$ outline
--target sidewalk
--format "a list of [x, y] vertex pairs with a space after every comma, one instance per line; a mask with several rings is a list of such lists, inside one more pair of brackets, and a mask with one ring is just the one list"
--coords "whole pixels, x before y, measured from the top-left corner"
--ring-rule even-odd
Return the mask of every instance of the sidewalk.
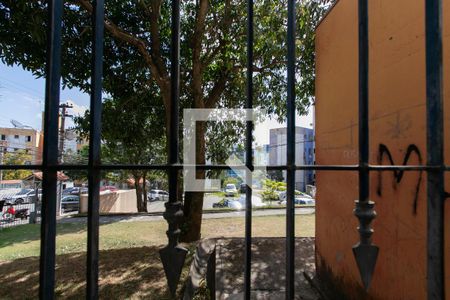
[[[285, 238], [254, 238], [252, 244], [251, 290], [251, 299], [285, 299]], [[244, 279], [244, 239], [232, 238], [234, 239], [223, 239], [217, 240], [216, 247], [216, 277], [215, 281], [216, 299], [243, 299]], [[314, 250], [314, 238], [296, 238], [295, 247], [296, 268], [295, 269], [295, 299], [317, 300], [321, 297], [305, 278], [304, 271], [311, 278], [315, 276]]]
[[[122, 214], [120, 215], [100, 216], [100, 223], [105, 224], [105, 223], [120, 222], [128, 222], [151, 221], [157, 221], [164, 220], [161, 213], [157, 215], [155, 214]], [[232, 212], [216, 212], [218, 213], [205, 212], [203, 215], [203, 219], [217, 219], [222, 218], [245, 217], [245, 211], [234, 211]], [[262, 216], [285, 215], [286, 211], [285, 209], [266, 209], [262, 210], [254, 210], [252, 216]], [[58, 217], [58, 223], [83, 223], [87, 222], [87, 216], [71, 216], [69, 215], [67, 216]], [[297, 208], [295, 211], [296, 215], [312, 214], [316, 213], [314, 208]]]

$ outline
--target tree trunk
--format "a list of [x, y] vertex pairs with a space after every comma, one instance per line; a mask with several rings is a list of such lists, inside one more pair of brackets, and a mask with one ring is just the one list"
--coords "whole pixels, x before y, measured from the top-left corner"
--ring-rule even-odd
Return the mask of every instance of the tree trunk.
[[142, 212], [146, 211], [143, 206], [142, 189], [142, 188], [139, 182], [141, 178], [140, 176], [136, 175], [134, 175], [135, 185], [137, 201], [137, 208], [138, 212]]
[[[204, 192], [185, 192], [184, 207], [184, 220], [182, 233], [179, 239], [183, 242], [191, 242], [199, 240], [201, 237], [202, 212], [204, 196]], [[206, 126], [205, 122], [197, 122], [196, 131], [196, 164], [205, 164], [205, 134]], [[205, 170], [196, 170], [196, 179], [205, 179]]]
[[148, 212], [147, 207], [147, 200], [148, 202], [147, 195], [148, 197], [147, 193], [146, 180], [146, 176], [147, 172], [144, 172], [143, 175], [143, 208], [145, 212]]

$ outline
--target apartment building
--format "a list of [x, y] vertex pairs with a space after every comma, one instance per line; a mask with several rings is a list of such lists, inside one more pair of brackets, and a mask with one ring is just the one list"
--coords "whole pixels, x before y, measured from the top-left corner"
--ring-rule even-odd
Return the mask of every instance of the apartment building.
[[[314, 165], [314, 133], [313, 129], [301, 127], [296, 127], [295, 130], [296, 149], [295, 154], [295, 165]], [[287, 127], [275, 128], [270, 130], [269, 159], [270, 165], [285, 165], [287, 162]], [[310, 170], [306, 170], [302, 171], [296, 171], [295, 184], [296, 189], [302, 191], [306, 191], [306, 185], [314, 184], [314, 171]], [[282, 171], [282, 176], [286, 181], [286, 171]]]
[[23, 151], [31, 155], [33, 164], [41, 160], [41, 154], [39, 150], [40, 137], [40, 133], [36, 130], [31, 128], [4, 128], [0, 127], [0, 150], [4, 153], [10, 152]]

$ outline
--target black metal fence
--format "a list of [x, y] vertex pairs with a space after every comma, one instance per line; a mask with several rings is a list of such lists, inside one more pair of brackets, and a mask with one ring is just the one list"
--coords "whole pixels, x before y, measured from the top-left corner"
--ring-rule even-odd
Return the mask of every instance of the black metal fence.
[[[288, 87], [287, 108], [287, 165], [267, 166], [268, 170], [287, 170], [286, 247], [286, 299], [294, 299], [295, 266], [294, 189], [295, 170], [354, 171], [359, 172], [359, 200], [356, 204], [355, 213], [360, 222], [360, 241], [354, 248], [355, 258], [360, 269], [363, 282], [367, 288], [371, 279], [379, 248], [371, 243], [372, 230], [370, 224], [375, 215], [374, 204], [369, 199], [369, 171], [391, 171], [395, 170], [412, 171], [423, 170], [427, 172], [428, 195], [428, 255], [427, 259], [428, 277], [428, 299], [444, 299], [444, 201], [448, 194], [444, 190], [444, 174], [450, 167], [444, 165], [443, 135], [442, 32], [442, 0], [426, 0], [426, 46], [427, 108], [427, 164], [414, 166], [382, 166], [369, 164], [369, 126], [368, 111], [369, 95], [368, 0], [359, 0], [359, 165], [295, 165], [295, 21], [295, 0], [288, 0], [287, 69]], [[179, 130], [180, 20], [180, 0], [172, 0], [171, 90], [169, 160], [167, 164], [159, 165], [102, 165], [100, 159], [101, 107], [104, 12], [104, 0], [93, 0], [92, 25], [94, 29], [91, 77], [91, 107], [89, 161], [88, 165], [59, 165], [58, 160], [58, 113], [61, 72], [61, 35], [63, 0], [49, 0], [46, 87], [44, 125], [44, 148], [42, 165], [31, 165], [1, 166], [1, 169], [39, 169], [43, 171], [43, 200], [41, 233], [40, 284], [39, 295], [41, 299], [53, 299], [55, 286], [55, 252], [57, 180], [56, 171], [68, 169], [83, 169], [89, 172], [89, 183], [87, 267], [87, 299], [98, 299], [99, 198], [100, 170], [134, 169], [167, 170], [169, 177], [169, 201], [166, 206], [165, 217], [169, 224], [168, 234], [169, 245], [160, 252], [172, 293], [179, 277], [178, 271], [184, 260], [185, 250], [178, 246], [179, 222], [182, 212], [177, 190], [180, 170], [184, 167], [179, 160]], [[251, 189], [247, 189], [245, 233], [245, 299], [250, 299], [251, 279]], [[248, 28], [247, 44], [248, 60], [246, 108], [253, 108], [253, 89], [251, 67], [253, 63], [253, 0], [247, 0]], [[252, 156], [252, 124], [247, 122], [246, 139], [246, 167], [254, 171]], [[197, 165], [198, 169], [230, 169], [224, 165]]]

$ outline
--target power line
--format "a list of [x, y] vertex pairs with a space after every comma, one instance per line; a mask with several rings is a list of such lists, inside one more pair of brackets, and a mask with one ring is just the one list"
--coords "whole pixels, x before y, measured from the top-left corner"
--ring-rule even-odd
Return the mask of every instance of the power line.
[[43, 92], [34, 89], [27, 86], [25, 86], [21, 83], [11, 80], [2, 76], [0, 76], [0, 79], [6, 81], [6, 84], [12, 86], [17, 89], [28, 92], [28, 93], [32, 93], [40, 98], [40, 100], [43, 100], [43, 95], [44, 91], [41, 91]]

